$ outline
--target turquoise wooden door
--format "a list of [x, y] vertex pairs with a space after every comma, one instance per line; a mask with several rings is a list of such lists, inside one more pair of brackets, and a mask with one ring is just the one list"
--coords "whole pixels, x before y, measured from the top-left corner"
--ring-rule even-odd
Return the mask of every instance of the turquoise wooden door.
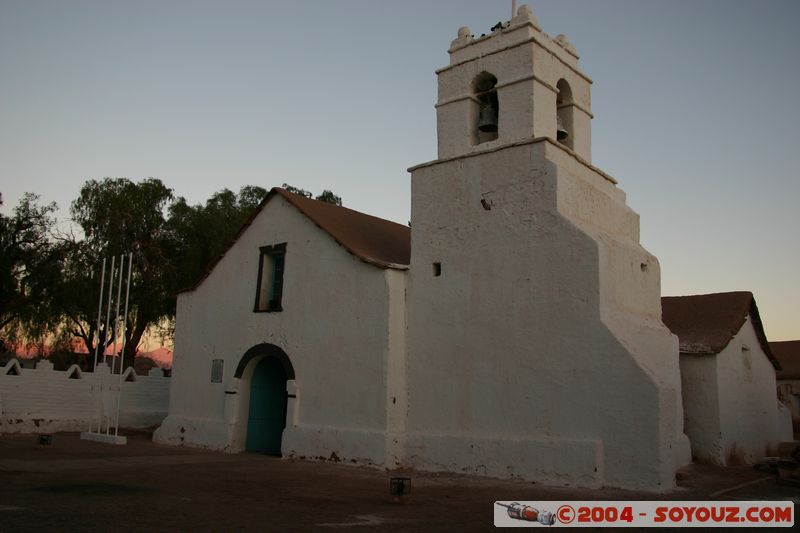
[[246, 451], [275, 455], [281, 455], [281, 440], [286, 418], [286, 375], [280, 362], [272, 357], [266, 357], [257, 364], [251, 381], [249, 409], [246, 444]]

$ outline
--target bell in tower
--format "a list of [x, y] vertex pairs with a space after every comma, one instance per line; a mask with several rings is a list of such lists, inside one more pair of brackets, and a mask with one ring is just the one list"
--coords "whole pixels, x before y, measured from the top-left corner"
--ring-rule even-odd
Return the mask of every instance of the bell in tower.
[[543, 32], [531, 9], [524, 5], [519, 7], [512, 19], [494, 26], [491, 32], [477, 37], [466, 27], [460, 28], [448, 51], [450, 63], [437, 71], [438, 81], [437, 123], [439, 158], [448, 158], [520, 142], [530, 139], [547, 137], [570, 149], [586, 161], [591, 161], [591, 79], [579, 69], [577, 50], [563, 34], [553, 38]]
[[489, 133], [494, 133], [498, 131], [497, 118], [498, 120], [498, 111], [496, 102], [490, 102], [482, 103], [479, 114], [478, 128], [480, 132]]
[[497, 78], [493, 75], [487, 72], [482, 72], [475, 78], [474, 88], [475, 98], [478, 102], [479, 108], [477, 125], [478, 133], [477, 143], [498, 139], [499, 100], [496, 87], [497, 83]]
[[557, 114], [557, 140], [561, 142], [562, 141], [566, 140], [569, 134], [564, 124], [561, 116]]

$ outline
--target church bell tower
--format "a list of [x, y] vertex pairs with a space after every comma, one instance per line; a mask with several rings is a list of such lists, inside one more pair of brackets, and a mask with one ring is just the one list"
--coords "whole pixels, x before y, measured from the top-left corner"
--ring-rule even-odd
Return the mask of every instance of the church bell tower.
[[477, 38], [463, 26], [449, 48], [450, 64], [438, 71], [438, 159], [411, 168], [411, 264], [408, 276], [406, 377], [408, 409], [399, 462], [421, 469], [458, 471], [560, 484], [666, 490], [673, 488], [676, 468], [690, 460], [683, 424], [677, 340], [661, 322], [659, 261], [639, 244], [639, 215], [629, 208], [616, 180], [591, 164], [591, 79], [579, 69], [577, 52], [563, 34], [553, 38], [544, 33], [530, 8], [522, 5], [512, 19]]
[[561, 143], [587, 162], [591, 162], [591, 79], [578, 69], [578, 53], [563, 34], [553, 39], [541, 31], [538, 21], [528, 6], [523, 5], [509, 22], [497, 26], [487, 35], [475, 38], [467, 27], [461, 27], [449, 50], [450, 64], [438, 71], [438, 101], [437, 105], [438, 157], [442, 159], [532, 138], [548, 137]]

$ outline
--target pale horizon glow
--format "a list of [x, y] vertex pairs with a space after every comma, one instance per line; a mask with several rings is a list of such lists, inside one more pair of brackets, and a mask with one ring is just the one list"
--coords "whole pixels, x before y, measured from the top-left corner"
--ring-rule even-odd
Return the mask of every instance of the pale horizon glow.
[[[269, 188], [286, 182], [316, 192], [331, 188], [348, 207], [405, 224], [410, 218], [410, 182], [407, 168], [436, 158], [436, 69], [448, 64], [447, 48], [461, 25], [478, 35], [511, 16], [511, 0], [367, 1], [196, 1], [46, 0], [31, 2], [0, 0], [0, 187], [7, 215], [27, 190], [60, 205], [62, 218], [85, 180], [107, 177], [158, 178], [191, 203], [204, 202], [214, 191], [251, 184]], [[517, 1], [530, 5], [547, 34], [566, 33], [581, 57], [580, 67], [592, 80], [593, 164], [616, 178], [641, 220], [641, 243], [660, 260], [664, 296], [746, 290], [754, 293], [769, 341], [800, 339], [800, 208], [800, 108], [795, 102], [800, 80], [799, 2], [731, 0], [606, 0]]]

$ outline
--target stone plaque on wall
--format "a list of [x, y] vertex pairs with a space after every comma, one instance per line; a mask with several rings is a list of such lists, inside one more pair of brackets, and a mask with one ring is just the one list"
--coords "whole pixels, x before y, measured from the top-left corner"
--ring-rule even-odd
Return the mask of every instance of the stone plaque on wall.
[[224, 361], [221, 359], [212, 359], [211, 376], [211, 383], [222, 383], [223, 373]]

